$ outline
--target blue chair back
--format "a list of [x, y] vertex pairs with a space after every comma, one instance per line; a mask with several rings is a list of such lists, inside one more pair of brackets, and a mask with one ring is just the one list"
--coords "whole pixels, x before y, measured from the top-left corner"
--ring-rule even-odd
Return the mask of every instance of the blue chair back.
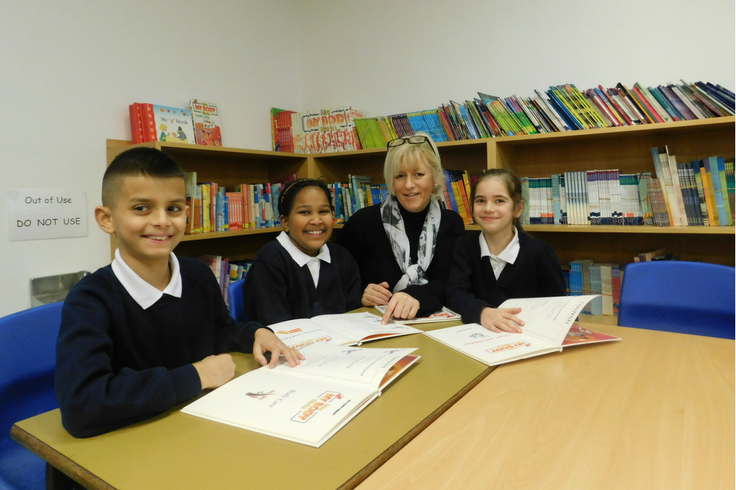
[[244, 309], [243, 292], [243, 287], [245, 279], [244, 278], [232, 283], [228, 287], [228, 295], [230, 316], [239, 322], [246, 323], [248, 319]]
[[620, 298], [618, 324], [623, 326], [733, 339], [736, 328], [735, 295], [736, 271], [733, 267], [704, 263], [680, 261], [654, 261], [628, 264], [625, 268]]
[[54, 393], [54, 377], [56, 362], [56, 345], [61, 319], [62, 302], [36, 307], [0, 318], [0, 489], [45, 489], [45, 461], [9, 438], [9, 431], [15, 422], [58, 408]]

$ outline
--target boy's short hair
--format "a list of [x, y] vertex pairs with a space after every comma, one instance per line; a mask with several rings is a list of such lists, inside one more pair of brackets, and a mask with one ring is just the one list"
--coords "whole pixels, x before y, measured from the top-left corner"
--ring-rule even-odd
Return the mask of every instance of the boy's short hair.
[[186, 173], [172, 157], [161, 151], [153, 148], [134, 148], [125, 151], [116, 156], [106, 170], [102, 183], [102, 206], [112, 207], [115, 202], [116, 195], [122, 184], [122, 178], [130, 176], [146, 176], [158, 178], [180, 178], [186, 182]]

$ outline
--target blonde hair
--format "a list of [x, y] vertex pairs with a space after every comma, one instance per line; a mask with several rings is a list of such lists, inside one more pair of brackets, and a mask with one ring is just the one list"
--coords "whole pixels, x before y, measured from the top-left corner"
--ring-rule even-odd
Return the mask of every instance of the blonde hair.
[[[445, 180], [440, 157], [436, 145], [429, 135], [423, 132], [417, 132], [414, 136], [423, 136], [427, 138], [427, 142], [420, 144], [405, 143], [399, 146], [389, 147], [386, 156], [384, 166], [384, 178], [388, 191], [391, 195], [395, 195], [393, 183], [394, 178], [401, 173], [403, 163], [414, 166], [421, 161], [423, 156], [424, 160], [431, 170], [435, 186], [431, 194], [437, 198], [441, 198], [443, 194]], [[404, 171], [410, 170], [404, 167]], [[408, 139], [408, 136], [402, 139]]]

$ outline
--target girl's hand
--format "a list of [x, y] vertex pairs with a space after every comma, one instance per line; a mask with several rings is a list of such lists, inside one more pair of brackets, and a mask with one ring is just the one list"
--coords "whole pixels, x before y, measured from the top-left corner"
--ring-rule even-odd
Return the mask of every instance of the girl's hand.
[[386, 305], [392, 297], [392, 294], [386, 281], [379, 284], [370, 283], [363, 292], [362, 301], [363, 306], [375, 306]]
[[524, 322], [514, 315], [521, 313], [521, 308], [493, 308], [487, 307], [482, 310], [481, 317], [481, 325], [486, 328], [496, 333], [504, 332], [517, 333], [521, 333]]

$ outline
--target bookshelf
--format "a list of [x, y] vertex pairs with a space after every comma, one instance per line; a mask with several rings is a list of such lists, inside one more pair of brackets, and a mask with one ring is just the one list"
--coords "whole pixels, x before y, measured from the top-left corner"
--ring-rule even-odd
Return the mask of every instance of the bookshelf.
[[[733, 158], [735, 154], [734, 136], [735, 132], [734, 116], [711, 119], [545, 134], [438, 143], [443, 166], [450, 169], [467, 169], [472, 176], [487, 168], [499, 167], [508, 168], [520, 176], [543, 177], [566, 171], [618, 168], [622, 173], [654, 171], [650, 148], [668, 146], [680, 163], [713, 155]], [[734, 227], [581, 226], [561, 225], [527, 225], [526, 231], [553, 247], [563, 264], [579, 258], [593, 258], [597, 262], [631, 263], [636, 254], [664, 247], [684, 260], [700, 261], [734, 266], [735, 256]], [[385, 149], [376, 149], [326, 154], [306, 155], [231, 148], [209, 147], [172, 143], [150, 142], [140, 145], [157, 148], [171, 155], [188, 171], [197, 171], [199, 181], [214, 181], [224, 186], [234, 186], [241, 183], [274, 182], [290, 174], [302, 177], [323, 178], [326, 182], [345, 181], [348, 174], [367, 175], [381, 183]], [[234, 259], [253, 258], [261, 246], [273, 238], [282, 228], [270, 228], [185, 236], [175, 253], [183, 255], [219, 254]], [[132, 145], [129, 141], [107, 140], [107, 164], [119, 153]], [[480, 230], [478, 226], [470, 225], [468, 230]]]

